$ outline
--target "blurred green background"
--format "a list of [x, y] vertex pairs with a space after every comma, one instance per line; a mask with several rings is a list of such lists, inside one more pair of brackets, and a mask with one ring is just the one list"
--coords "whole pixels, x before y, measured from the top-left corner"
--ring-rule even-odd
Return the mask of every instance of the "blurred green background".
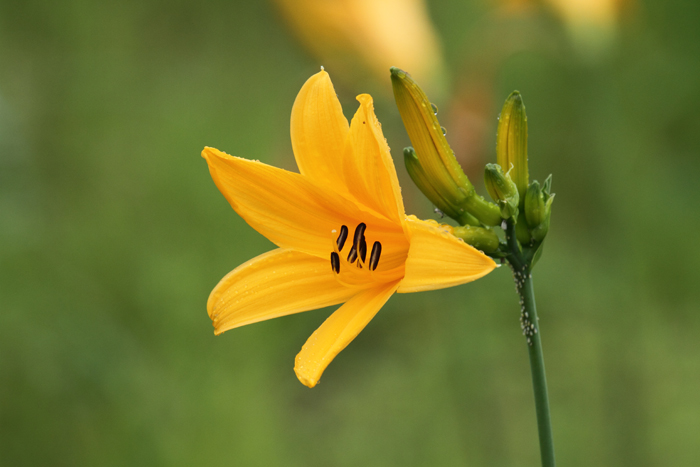
[[[205, 145], [296, 171], [289, 139], [289, 114], [298, 89], [325, 62], [302, 46], [276, 4], [264, 2], [2, 1], [0, 5], [0, 465], [481, 466], [535, 466], [539, 457], [529, 366], [511, 274], [505, 267], [472, 284], [436, 292], [394, 296], [358, 338], [333, 362], [315, 390], [300, 385], [292, 371], [294, 355], [332, 309], [318, 310], [243, 327], [215, 338], [205, 305], [210, 290], [229, 270], [273, 246], [241, 220], [218, 192], [199, 153]], [[470, 177], [480, 183], [482, 166], [494, 158], [496, 117], [505, 98], [514, 88], [522, 91], [529, 116], [530, 177], [541, 180], [553, 172], [556, 201], [546, 249], [535, 273], [557, 454], [561, 466], [700, 466], [700, 286], [698, 232], [700, 120], [700, 4], [678, 0], [625, 2], [608, 31], [571, 34], [568, 24], [544, 3], [434, 0], [427, 6], [445, 57], [441, 84], [435, 86], [441, 119]], [[383, 81], [366, 72], [336, 73], [327, 65], [348, 117], [358, 108], [353, 96], [370, 90], [376, 97], [376, 111], [396, 160], [408, 211], [425, 218], [436, 216], [408, 180], [399, 155], [409, 143], [392, 100], [388, 69]]]

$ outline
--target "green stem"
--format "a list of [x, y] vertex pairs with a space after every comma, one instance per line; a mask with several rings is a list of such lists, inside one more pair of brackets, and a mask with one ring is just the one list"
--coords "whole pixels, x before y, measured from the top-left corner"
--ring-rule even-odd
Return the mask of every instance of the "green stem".
[[505, 233], [509, 252], [507, 258], [513, 269], [517, 292], [520, 296], [521, 306], [521, 325], [527, 340], [534, 394], [542, 467], [555, 467], [555, 462], [553, 440], [548, 396], [538, 317], [536, 308], [530, 261], [522, 253], [515, 238], [515, 225], [509, 220]]
[[555, 462], [553, 440], [547, 386], [538, 319], [536, 309], [532, 276], [528, 269], [520, 290], [523, 307], [524, 322], [530, 322], [532, 326], [528, 342], [528, 349], [535, 400], [535, 404], [538, 426], [541, 457], [543, 467], [555, 467]]

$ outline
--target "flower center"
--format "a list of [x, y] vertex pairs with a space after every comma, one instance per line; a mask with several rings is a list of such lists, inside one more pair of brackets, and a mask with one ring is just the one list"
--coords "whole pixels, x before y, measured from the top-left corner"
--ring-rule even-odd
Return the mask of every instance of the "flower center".
[[[342, 225], [336, 240], [333, 243], [333, 251], [330, 256], [330, 260], [332, 269], [337, 278], [345, 285], [352, 286], [367, 282], [367, 272], [369, 272], [369, 280], [376, 279], [373, 273], [378, 267], [382, 251], [382, 244], [378, 241], [374, 241], [369, 257], [369, 261], [367, 261], [367, 241], [365, 235], [367, 228], [366, 223], [359, 223], [355, 229], [352, 241], [352, 245], [349, 250], [347, 256], [341, 254], [348, 238], [349, 230], [346, 225]], [[342, 273], [344, 279], [339, 278]], [[334, 229], [332, 233], [337, 233]]]

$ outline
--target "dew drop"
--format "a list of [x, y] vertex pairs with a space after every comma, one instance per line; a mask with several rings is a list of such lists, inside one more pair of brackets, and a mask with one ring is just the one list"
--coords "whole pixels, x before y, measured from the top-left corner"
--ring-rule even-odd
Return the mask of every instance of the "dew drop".
[[441, 129], [444, 137], [445, 135], [446, 137], [446, 131], [445, 127], [441, 127]]
[[438, 107], [433, 103], [431, 103], [431, 105], [434, 115], [437, 115], [438, 113]]

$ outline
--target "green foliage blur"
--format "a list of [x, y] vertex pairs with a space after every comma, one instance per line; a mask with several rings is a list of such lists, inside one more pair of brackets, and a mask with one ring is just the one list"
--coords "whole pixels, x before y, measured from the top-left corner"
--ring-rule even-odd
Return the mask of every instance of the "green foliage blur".
[[[215, 338], [205, 305], [210, 290], [229, 270], [274, 246], [235, 214], [213, 184], [200, 153], [205, 145], [296, 171], [289, 139], [289, 114], [299, 87], [322, 65], [299, 45], [272, 4], [265, 2], [107, 2], [0, 1], [0, 465], [7, 466], [193, 466], [535, 466], [540, 461], [525, 340], [520, 334], [518, 304], [510, 272], [505, 266], [477, 282], [441, 291], [393, 297], [361, 335], [330, 365], [317, 389], [303, 387], [292, 372], [294, 355], [332, 309], [318, 310], [239, 328]], [[447, 117], [455, 97], [473, 81], [489, 83], [490, 94], [480, 121], [486, 127], [476, 145], [487, 150], [464, 166], [483, 196], [483, 165], [495, 161], [495, 119], [505, 97], [518, 88], [527, 106], [531, 180], [553, 173], [556, 196], [550, 232], [535, 277], [558, 461], [561, 466], [696, 466], [700, 464], [700, 280], [699, 216], [700, 130], [700, 4], [678, 0], [635, 2], [620, 19], [614, 42], [588, 55], [574, 46], [558, 18], [537, 8], [506, 17], [492, 11], [497, 2], [433, 1], [428, 8], [442, 40], [450, 79], [440, 110], [449, 140], [464, 131]], [[408, 211], [425, 218], [436, 216], [405, 173], [400, 150], [410, 144], [392, 100], [388, 69], [385, 83], [338, 77], [329, 69], [348, 117], [358, 108], [353, 95], [374, 92], [377, 112], [397, 163]], [[507, 54], [509, 40], [521, 46]]]

